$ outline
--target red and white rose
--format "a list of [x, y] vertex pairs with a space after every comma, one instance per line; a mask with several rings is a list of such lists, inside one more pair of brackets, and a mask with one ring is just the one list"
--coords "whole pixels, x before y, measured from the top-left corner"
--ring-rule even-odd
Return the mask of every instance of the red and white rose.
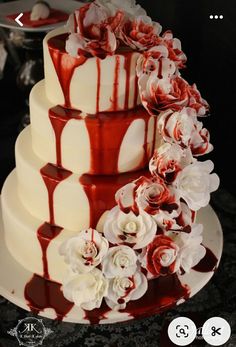
[[161, 178], [157, 177], [153, 177], [153, 179], [146, 179], [140, 178], [142, 179], [136, 181], [138, 185], [136, 192], [136, 198], [137, 204], [141, 210], [146, 212], [151, 215], [155, 215], [162, 211], [169, 213], [173, 212], [173, 211], [178, 209], [178, 202], [171, 187], [168, 187]]
[[202, 99], [200, 94], [195, 85], [191, 86], [181, 77], [177, 74], [170, 76], [165, 76], [153, 72], [149, 76], [144, 78], [143, 75], [139, 78], [139, 86], [141, 94], [141, 99], [144, 106], [150, 114], [155, 115], [159, 115], [163, 111], [181, 111], [183, 107], [190, 107], [196, 110], [197, 115], [203, 116], [208, 110], [208, 105], [204, 99]]
[[183, 53], [180, 40], [176, 38], [173, 38], [173, 35], [171, 31], [166, 31], [162, 36], [162, 44], [166, 46], [168, 49], [168, 58], [173, 61], [174, 61], [176, 65], [179, 69], [185, 67], [185, 62], [186, 64], [187, 59], [186, 55]]
[[98, 3], [94, 2], [84, 6], [77, 10], [71, 15], [68, 23], [71, 33], [66, 43], [66, 51], [73, 56], [86, 55], [91, 54], [92, 56], [96, 56], [100, 58], [104, 58], [108, 55], [114, 54], [118, 46], [118, 40], [117, 42], [116, 32], [118, 29], [124, 16], [123, 11], [117, 11], [114, 16], [110, 15], [109, 11]]
[[135, 50], [144, 51], [154, 46], [158, 43], [159, 37], [160, 31], [161, 33], [162, 28], [159, 23], [153, 22], [150, 17], [146, 16], [139, 16], [132, 20], [128, 20], [124, 22], [119, 31], [119, 38], [128, 46]]
[[185, 166], [189, 164], [194, 160], [192, 156], [191, 151], [184, 149], [177, 144], [165, 143], [155, 150], [154, 154], [149, 163], [149, 168], [150, 172], [154, 175], [160, 176], [165, 182], [165, 183], [170, 184], [175, 181], [178, 174]]
[[178, 269], [177, 263], [176, 262], [179, 250], [178, 246], [170, 237], [163, 235], [157, 235], [154, 239], [152, 243], [150, 243], [144, 251], [140, 258], [143, 266], [150, 273], [153, 278], [158, 276], [171, 274], [175, 273]]
[[158, 122], [158, 128], [161, 135], [166, 142], [180, 145], [183, 148], [190, 148], [193, 155], [202, 155], [208, 153], [212, 150], [212, 146], [209, 142], [209, 135], [208, 131], [204, 128], [202, 128], [203, 124], [197, 120], [197, 115], [195, 109], [188, 107], [183, 107], [181, 111], [171, 112], [163, 112], [160, 116]]

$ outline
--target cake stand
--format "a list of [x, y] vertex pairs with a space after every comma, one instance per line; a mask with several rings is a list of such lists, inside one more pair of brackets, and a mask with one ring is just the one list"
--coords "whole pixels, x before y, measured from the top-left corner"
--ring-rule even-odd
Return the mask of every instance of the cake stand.
[[[215, 213], [211, 207], [207, 206], [199, 211], [197, 217], [197, 222], [203, 224], [204, 228], [203, 244], [208, 250], [208, 257], [205, 263], [205, 268], [200, 264], [201, 269], [191, 270], [190, 273], [179, 276], [178, 281], [182, 286], [182, 288], [187, 287], [190, 291], [188, 297], [190, 298], [203, 288], [211, 278], [219, 264], [222, 252], [223, 244], [223, 236], [220, 223]], [[24, 292], [26, 284], [32, 279], [33, 273], [29, 272], [15, 261], [8, 251], [5, 244], [0, 210], [0, 295], [1, 295], [16, 305], [28, 311], [30, 311]], [[182, 297], [177, 300], [170, 305], [167, 299], [166, 292], [161, 288], [159, 283], [159, 287], [152, 286], [153, 293], [148, 293], [155, 296], [158, 291], [161, 307], [154, 303], [152, 305], [152, 300], [148, 300], [148, 303], [142, 299], [132, 302], [133, 309], [141, 313], [137, 318], [143, 317], [162, 312], [182, 303], [188, 298]], [[127, 321], [135, 318], [128, 313], [129, 312], [122, 312], [110, 311], [99, 320], [99, 324], [113, 323]], [[94, 322], [87, 319], [83, 310], [74, 306], [62, 320], [68, 322], [88, 324]], [[43, 311], [38, 312], [40, 316], [52, 319], [56, 319], [56, 313], [52, 308], [48, 308]], [[212, 269], [211, 267], [216, 258], [215, 264]]]

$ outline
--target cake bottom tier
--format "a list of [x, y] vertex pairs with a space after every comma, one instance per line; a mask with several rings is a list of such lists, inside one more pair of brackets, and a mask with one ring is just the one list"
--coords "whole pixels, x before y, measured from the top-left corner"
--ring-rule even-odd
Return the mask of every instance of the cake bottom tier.
[[17, 190], [21, 201], [23, 205], [31, 215], [39, 219], [54, 225], [58, 225], [69, 230], [78, 231], [91, 227], [95, 228], [102, 215], [108, 210], [115, 206], [115, 194], [118, 189], [143, 175], [149, 175], [148, 170], [142, 170], [134, 172], [108, 176], [79, 175], [45, 162], [38, 158], [35, 154], [32, 149], [30, 126], [22, 131], [17, 140], [15, 149], [16, 153]]
[[32, 216], [23, 206], [16, 192], [17, 186], [16, 172], [14, 170], [8, 177], [4, 185], [1, 196], [2, 200], [2, 211], [6, 244], [8, 249], [17, 262], [29, 271], [57, 282], [61, 283], [66, 270], [66, 265], [63, 258], [59, 253], [59, 248], [62, 242], [78, 233], [58, 227], [52, 226], [45, 222]]
[[26, 269], [34, 273], [57, 282], [62, 282], [66, 269], [67, 268], [63, 258], [59, 253], [59, 248], [62, 242], [78, 233], [52, 225], [45, 222], [30, 215], [21, 203], [16, 192], [17, 184], [16, 173], [14, 170], [8, 177], [4, 184], [1, 196], [2, 200], [2, 211], [5, 235], [7, 247], [13, 257]]

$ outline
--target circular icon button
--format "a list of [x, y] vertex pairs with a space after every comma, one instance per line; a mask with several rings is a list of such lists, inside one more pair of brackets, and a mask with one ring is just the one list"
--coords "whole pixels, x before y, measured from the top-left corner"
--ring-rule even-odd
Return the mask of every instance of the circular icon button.
[[196, 337], [197, 331], [196, 327], [193, 321], [190, 319], [186, 317], [180, 317], [175, 319], [169, 324], [168, 331], [168, 335], [171, 341], [177, 345], [180, 346], [186, 346], [193, 342]]
[[231, 328], [228, 322], [224, 319], [220, 317], [212, 317], [205, 322], [202, 329], [202, 335], [204, 339], [209, 345], [216, 346], [220, 346], [228, 341], [230, 337], [231, 333]]

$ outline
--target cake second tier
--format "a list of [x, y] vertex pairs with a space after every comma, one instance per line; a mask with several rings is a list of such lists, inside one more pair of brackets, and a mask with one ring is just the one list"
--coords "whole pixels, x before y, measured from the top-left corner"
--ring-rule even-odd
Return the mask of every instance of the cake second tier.
[[49, 162], [78, 174], [104, 174], [108, 175], [132, 171], [141, 169], [147, 166], [155, 147], [157, 147], [160, 140], [160, 136], [156, 130], [156, 117], [150, 116], [146, 110], [141, 106], [133, 110], [116, 112], [102, 113], [91, 115], [75, 110], [69, 110], [53, 104], [48, 100], [45, 94], [45, 81], [40, 81], [33, 89], [30, 96], [30, 105], [32, 136], [32, 144], [34, 152], [44, 161]]

